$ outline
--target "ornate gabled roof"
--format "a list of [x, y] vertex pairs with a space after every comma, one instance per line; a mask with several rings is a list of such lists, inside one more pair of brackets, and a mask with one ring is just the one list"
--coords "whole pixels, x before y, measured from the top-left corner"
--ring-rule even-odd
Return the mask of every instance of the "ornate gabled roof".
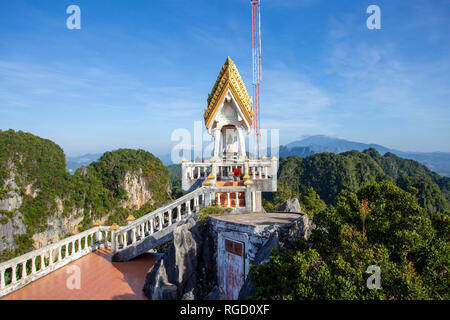
[[233, 61], [228, 56], [222, 68], [212, 90], [207, 99], [208, 106], [205, 110], [204, 114], [205, 124], [207, 128], [208, 128], [222, 102], [229, 88], [249, 126], [251, 127], [254, 113], [252, 107], [252, 102], [248, 94], [244, 83]]

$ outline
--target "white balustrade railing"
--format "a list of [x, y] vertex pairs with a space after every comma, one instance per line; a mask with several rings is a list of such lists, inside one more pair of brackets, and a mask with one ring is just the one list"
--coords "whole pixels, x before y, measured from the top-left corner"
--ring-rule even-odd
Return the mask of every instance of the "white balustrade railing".
[[0, 297], [5, 295], [18, 289], [33, 281], [38, 279], [59, 268], [91, 252], [101, 246], [106, 247], [110, 245], [110, 234], [109, 227], [95, 227], [57, 242], [35, 250], [10, 260], [0, 263]]
[[183, 163], [182, 168], [183, 179], [196, 180], [202, 178], [206, 178], [209, 173], [221, 175], [225, 167], [228, 173], [233, 173], [234, 168], [239, 168], [243, 174], [248, 174], [253, 179], [270, 179], [276, 176], [277, 165], [273, 166], [273, 161], [253, 160], [248, 161], [234, 161], [202, 162], [187, 162]]
[[267, 161], [255, 162], [251, 161], [248, 166], [248, 170], [247, 172], [251, 179], [271, 179], [272, 177], [276, 177], [276, 173], [275, 171], [275, 175], [272, 170], [277, 170], [277, 168], [272, 166], [272, 162], [271, 161]]
[[198, 212], [201, 204], [205, 204], [206, 187], [201, 187], [186, 195], [177, 199], [170, 203], [144, 216], [139, 218], [125, 226], [113, 231], [112, 238], [113, 238], [112, 247], [113, 252], [121, 251], [138, 242], [142, 242], [147, 237], [166, 228], [179, 221]]
[[[208, 188], [206, 192], [210, 192], [210, 199], [216, 200], [216, 205], [229, 208], [242, 208], [246, 207], [246, 200], [245, 202], [246, 193], [249, 192], [247, 187], [237, 186], [232, 187], [216, 187]], [[222, 198], [226, 198], [223, 201]]]
[[[190, 193], [150, 213], [135, 220], [127, 225], [111, 231], [109, 227], [103, 226], [94, 227], [90, 229], [7, 261], [0, 264], [0, 297], [12, 292], [36, 280], [101, 247], [110, 248], [113, 253], [119, 251], [144, 240], [145, 238], [163, 230], [199, 211], [200, 205], [209, 206], [214, 201], [221, 206], [221, 198], [225, 193], [226, 197], [225, 207], [250, 207], [253, 192], [247, 187], [239, 186], [233, 187], [201, 187]], [[235, 206], [230, 205], [234, 201]]]
[[212, 163], [208, 162], [205, 163], [201, 162], [191, 162], [193, 163], [189, 163], [185, 166], [186, 170], [186, 176], [187, 178], [192, 180], [197, 179], [204, 178], [209, 174], [212, 172]]

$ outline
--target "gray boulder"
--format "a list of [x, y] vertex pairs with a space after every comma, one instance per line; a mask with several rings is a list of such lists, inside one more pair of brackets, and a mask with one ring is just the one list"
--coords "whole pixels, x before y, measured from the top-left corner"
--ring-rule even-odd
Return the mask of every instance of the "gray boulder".
[[173, 231], [173, 244], [169, 247], [167, 251], [155, 264], [149, 271], [147, 275], [143, 290], [147, 297], [152, 300], [173, 299], [183, 299], [190, 300], [197, 299], [197, 284], [199, 280], [198, 270], [199, 268], [199, 259], [202, 255], [202, 249], [204, 241], [201, 230], [201, 225], [196, 224], [195, 220], [191, 218], [186, 223], [179, 226]]
[[302, 213], [300, 204], [297, 198], [290, 198], [292, 199], [288, 199], [285, 203], [280, 204], [275, 207], [275, 211], [280, 212], [289, 212]]
[[205, 300], [224, 300], [225, 298], [225, 293], [221, 290], [219, 286], [216, 285], [208, 294], [204, 299]]

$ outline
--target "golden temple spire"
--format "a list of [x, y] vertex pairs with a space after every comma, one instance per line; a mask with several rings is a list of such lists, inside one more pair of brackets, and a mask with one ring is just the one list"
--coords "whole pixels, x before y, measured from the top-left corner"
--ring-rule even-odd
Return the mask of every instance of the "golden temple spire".
[[248, 130], [250, 130], [253, 120], [254, 113], [252, 107], [252, 102], [248, 94], [244, 83], [234, 63], [228, 55], [228, 57], [223, 65], [211, 92], [208, 96], [207, 101], [208, 105], [204, 113], [205, 124], [208, 129], [210, 124], [222, 103], [228, 91], [230, 91], [237, 103], [239, 108], [243, 115], [248, 125]]

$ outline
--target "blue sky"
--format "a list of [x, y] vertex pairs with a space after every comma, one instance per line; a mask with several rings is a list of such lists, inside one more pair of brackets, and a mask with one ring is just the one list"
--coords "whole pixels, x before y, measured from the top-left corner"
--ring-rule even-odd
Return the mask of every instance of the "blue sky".
[[[179, 128], [193, 129], [195, 120], [201, 121], [207, 98], [219, 71], [227, 56], [234, 60], [251, 95], [251, 15], [249, 0], [119, 1], [94, 0], [84, 1], [15, 1], [1, 1], [0, 9], [0, 129], [23, 130], [55, 141], [70, 155], [105, 151], [122, 147], [146, 149], [156, 154], [169, 153], [174, 143], [170, 138], [173, 130]], [[369, 143], [375, 143], [406, 151], [450, 151], [450, 2], [442, 0], [425, 1], [373, 0], [369, 1], [287, 0], [262, 0], [262, 22], [262, 128], [280, 128], [280, 142], [284, 144], [310, 134], [324, 134]], [[81, 30], [67, 30], [66, 25], [66, 7], [76, 3], [81, 9]], [[370, 30], [366, 28], [367, 6], [377, 4], [381, 10], [381, 30]]]

